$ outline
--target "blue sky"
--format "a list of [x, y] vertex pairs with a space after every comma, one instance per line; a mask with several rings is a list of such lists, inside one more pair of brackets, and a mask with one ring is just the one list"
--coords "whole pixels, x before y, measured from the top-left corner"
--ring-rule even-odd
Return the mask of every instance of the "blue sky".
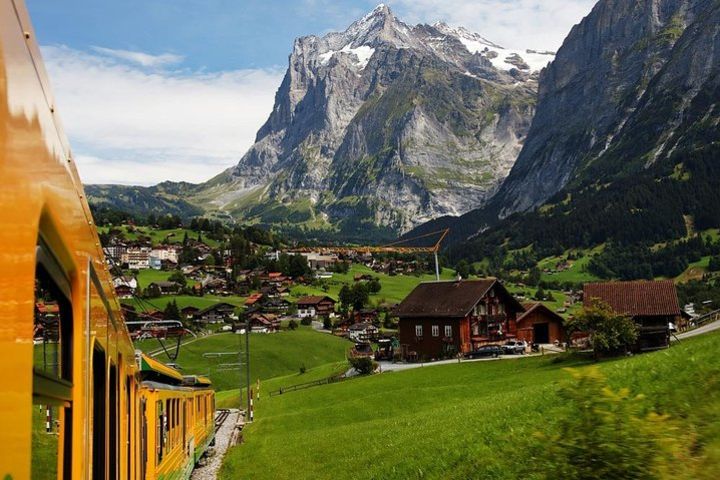
[[[350, 0], [143, 0], [62, 0], [26, 0], [51, 78], [61, 114], [85, 183], [153, 184], [165, 180], [204, 181], [237, 162], [254, 140], [255, 134], [271, 110], [275, 91], [280, 84], [295, 37], [341, 30], [376, 6], [378, 1]], [[570, 28], [589, 12], [595, 0], [390, 0], [386, 2], [400, 19], [410, 24], [440, 21], [465, 27], [509, 48], [557, 49]]]

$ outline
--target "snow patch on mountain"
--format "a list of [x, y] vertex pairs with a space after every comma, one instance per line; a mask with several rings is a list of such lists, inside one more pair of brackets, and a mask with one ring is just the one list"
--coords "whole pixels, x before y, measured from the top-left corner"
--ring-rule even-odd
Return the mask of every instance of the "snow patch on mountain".
[[366, 45], [362, 45], [353, 49], [350, 44], [346, 44], [341, 50], [337, 51], [332, 50], [319, 55], [321, 65], [326, 65], [335, 54], [340, 53], [349, 53], [353, 55], [357, 58], [356, 64], [361, 70], [364, 69], [375, 51], [375, 49]]

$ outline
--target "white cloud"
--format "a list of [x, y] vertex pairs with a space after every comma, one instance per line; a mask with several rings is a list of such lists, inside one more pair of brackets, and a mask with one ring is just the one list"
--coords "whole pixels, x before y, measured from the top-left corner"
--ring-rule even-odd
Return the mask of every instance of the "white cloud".
[[[43, 53], [57, 99], [58, 108], [80, 166], [80, 175], [86, 183], [128, 183], [148, 185], [167, 180], [204, 181], [236, 163], [253, 142], [257, 131], [271, 111], [275, 92], [280, 84], [283, 72], [279, 69], [250, 69], [208, 74], [200, 72], [172, 71], [143, 68], [140, 60], [114, 55], [88, 53], [61, 46], [45, 46]], [[151, 61], [145, 66], [156, 66], [164, 64]]]
[[557, 50], [573, 26], [589, 13], [597, 0], [412, 0], [386, 0], [400, 18], [409, 23], [433, 23], [437, 21], [444, 21], [449, 24], [463, 26], [482, 35], [490, 40], [508, 48]]
[[115, 49], [93, 46], [92, 49], [96, 52], [113, 58], [138, 64], [144, 67], [159, 67], [176, 64], [182, 62], [185, 57], [169, 53], [157, 55], [153, 55], [141, 52], [131, 51], [119, 49]]

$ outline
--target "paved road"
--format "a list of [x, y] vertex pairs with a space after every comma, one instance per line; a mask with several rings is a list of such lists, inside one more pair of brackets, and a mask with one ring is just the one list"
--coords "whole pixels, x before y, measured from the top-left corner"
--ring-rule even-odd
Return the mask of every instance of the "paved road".
[[[487, 357], [489, 358], [467, 359], [463, 359], [459, 361], [456, 359], [445, 360], [423, 363], [393, 363], [389, 361], [382, 361], [378, 362], [383, 372], [396, 371], [401, 371], [410, 369], [457, 363], [459, 363], [493, 361], [528, 358], [541, 355], [537, 353], [521, 355], [502, 355], [497, 358]], [[554, 353], [548, 351], [547, 354]]]
[[720, 320], [705, 325], [693, 330], [686, 332], [681, 333], [677, 335], [678, 339], [682, 340], [683, 339], [688, 338], [699, 335], [708, 333], [716, 330], [720, 330]]

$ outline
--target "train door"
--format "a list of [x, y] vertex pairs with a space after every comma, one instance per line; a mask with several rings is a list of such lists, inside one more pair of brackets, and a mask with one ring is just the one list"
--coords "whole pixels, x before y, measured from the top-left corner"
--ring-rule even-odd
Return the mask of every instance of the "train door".
[[132, 452], [131, 439], [133, 435], [133, 424], [132, 420], [134, 413], [134, 393], [132, 389], [133, 385], [132, 384], [131, 377], [127, 376], [125, 383], [125, 389], [126, 397], [125, 401], [126, 409], [125, 447], [126, 461], [125, 469], [126, 473], [125, 478], [128, 479], [132, 478]]
[[146, 411], [147, 413], [147, 407], [145, 398], [143, 398], [140, 403], [140, 475], [140, 479], [144, 480], [146, 478], [146, 474], [148, 455], [148, 428]]
[[115, 364], [111, 363], [109, 368], [108, 389], [108, 468], [108, 480], [117, 480], [118, 459], [118, 443], [117, 439], [118, 435], [118, 389], [119, 391], [117, 368]]
[[40, 239], [36, 253], [37, 262], [35, 276], [33, 351], [33, 417], [31, 474], [33, 479], [57, 478], [72, 479], [72, 425], [73, 401], [72, 397], [73, 347], [73, 314], [71, 300], [71, 285], [68, 277], [48, 246]]
[[92, 437], [92, 478], [96, 480], [105, 479], [106, 463], [106, 431], [105, 427], [106, 411], [106, 357], [104, 352], [100, 347], [96, 346], [93, 351], [92, 368], [93, 366], [93, 394]]

